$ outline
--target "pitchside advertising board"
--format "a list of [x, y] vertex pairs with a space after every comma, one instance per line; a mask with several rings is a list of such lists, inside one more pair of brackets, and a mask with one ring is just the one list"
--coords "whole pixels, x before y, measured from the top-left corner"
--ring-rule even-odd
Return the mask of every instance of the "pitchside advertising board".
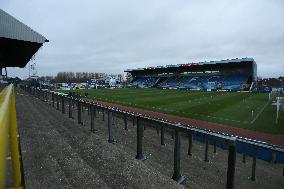
[[264, 86], [263, 88], [263, 92], [271, 92], [272, 91], [272, 87], [270, 86]]

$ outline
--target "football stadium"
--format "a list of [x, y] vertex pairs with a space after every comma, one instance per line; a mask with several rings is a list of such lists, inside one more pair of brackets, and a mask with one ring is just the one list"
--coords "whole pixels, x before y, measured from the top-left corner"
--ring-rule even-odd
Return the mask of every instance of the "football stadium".
[[[117, 74], [117, 79], [111, 74], [92, 72], [73, 72], [61, 71], [55, 76], [38, 76], [34, 56], [49, 40], [4, 11], [0, 8], [0, 188], [144, 188], [173, 188], [219, 189], [284, 188], [284, 98], [282, 77], [271, 79], [278, 85], [273, 89], [268, 80], [260, 80], [258, 74], [257, 59], [247, 57], [221, 60], [185, 63], [175, 62], [168, 65], [150, 66], [143, 68], [125, 68], [126, 81], [123, 74]], [[69, 40], [60, 40], [67, 45], [63, 54], [72, 46], [77, 46], [75, 51], [70, 50], [73, 59], [86, 51], [92, 55], [78, 58], [80, 64], [84, 59], [92, 61], [93, 52], [81, 46], [84, 40], [80, 40], [80, 45], [70, 45]], [[28, 67], [29, 77], [25, 79], [8, 77], [9, 68], [21, 68]], [[70, 68], [88, 70], [87, 67], [67, 62]], [[103, 48], [94, 53], [96, 57], [107, 51]], [[53, 48], [57, 51], [61, 48]]]
[[269, 133], [284, 133], [284, 128], [277, 126], [284, 124], [282, 115], [276, 124], [276, 107], [270, 106], [279, 94], [258, 93], [253, 91], [255, 88], [257, 75], [257, 66], [255, 62], [252, 58], [243, 58], [237, 59], [183, 64], [131, 69], [125, 71], [131, 74], [133, 78], [128, 88], [107, 90], [103, 89], [99, 90], [90, 89], [84, 90], [77, 90], [76, 92], [82, 95], [87, 93], [89, 97], [100, 100], [119, 104], [173, 115], [229, 125]]
[[[263, 93], [257, 91], [257, 65], [253, 58], [239, 58], [217, 61], [203, 62], [131, 69], [124, 71], [131, 75], [132, 81], [124, 88], [81, 89], [69, 91], [60, 91], [73, 97], [84, 99], [88, 102], [94, 102], [98, 107], [107, 107], [114, 108], [114, 113], [122, 111], [130, 116], [134, 113], [145, 116], [149, 119], [157, 121], [153, 127], [156, 128], [160, 121], [171, 123], [184, 125], [190, 128], [197, 128], [199, 131], [191, 138], [196, 141], [204, 142], [204, 135], [199, 133], [200, 129], [205, 132], [213, 133], [217, 134], [219, 138], [230, 136], [236, 137], [239, 142], [236, 146], [237, 152], [261, 159], [267, 161], [273, 161], [284, 162], [284, 157], [282, 153], [275, 155], [272, 149], [277, 148], [280, 152], [282, 151], [284, 128], [282, 127], [284, 123], [283, 111], [276, 111], [277, 107], [274, 105], [278, 98], [282, 98], [284, 95], [277, 93]], [[223, 149], [229, 149], [225, 142], [218, 143], [209, 140], [207, 144], [211, 144], [219, 147]], [[183, 182], [183, 177], [178, 177], [178, 183]], [[255, 146], [259, 146], [255, 156]], [[125, 129], [128, 121], [124, 121]], [[112, 137], [109, 132], [109, 141]], [[118, 115], [117, 118], [124, 118]], [[174, 139], [174, 132], [172, 136]]]
[[159, 88], [195, 90], [205, 90], [209, 91], [214, 90], [243, 91], [251, 91], [257, 79], [257, 66], [255, 62], [252, 58], [244, 58], [240, 59], [236, 59], [216, 61], [171, 65], [152, 67], [133, 69], [129, 69], [125, 71], [131, 74], [133, 78], [132, 85], [139, 88], [148, 88], [155, 87]]

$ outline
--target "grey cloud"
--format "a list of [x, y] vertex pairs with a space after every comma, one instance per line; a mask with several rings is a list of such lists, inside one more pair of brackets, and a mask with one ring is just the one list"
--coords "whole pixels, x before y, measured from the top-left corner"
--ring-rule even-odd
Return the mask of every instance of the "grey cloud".
[[[201, 1], [181, 0], [183, 1], [165, 0], [152, 1], [148, 0], [139, 1], [125, 0], [121, 1], [113, 0], [101, 1], [97, 0], [73, 1], [65, 0], [59, 1], [53, 0], [47, 1], [29, 0], [31, 1], [12, 0], [0, 2], [0, 7], [48, 38], [50, 42], [44, 45], [36, 57], [39, 75], [54, 75], [59, 71], [94, 71], [113, 73], [121, 73], [124, 69], [169, 64], [176, 64], [195, 61], [216, 60], [240, 57], [254, 57], [257, 63], [259, 76], [276, 77], [284, 74], [283, 66], [284, 62], [283, 54], [284, 50], [284, 1], [278, 0], [265, 1], [267, 0], [215, 1], [211, 0]], [[12, 73], [27, 77], [27, 70], [10, 69]]]

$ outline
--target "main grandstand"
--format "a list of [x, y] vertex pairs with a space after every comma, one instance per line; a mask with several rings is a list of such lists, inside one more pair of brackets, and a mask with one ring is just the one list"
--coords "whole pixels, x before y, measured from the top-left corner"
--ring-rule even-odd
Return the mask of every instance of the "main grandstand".
[[216, 61], [180, 64], [175, 65], [171, 65], [152, 67], [141, 68], [135, 69], [128, 69], [124, 72], [130, 73], [133, 79], [131, 83], [132, 87], [143, 88], [148, 88], [152, 87], [161, 88], [177, 89], [198, 90], [223, 90], [234, 91], [245, 90], [247, 91], [252, 89], [257, 79], [257, 66], [253, 58], [243, 58], [239, 59], [237, 58], [235, 59]]

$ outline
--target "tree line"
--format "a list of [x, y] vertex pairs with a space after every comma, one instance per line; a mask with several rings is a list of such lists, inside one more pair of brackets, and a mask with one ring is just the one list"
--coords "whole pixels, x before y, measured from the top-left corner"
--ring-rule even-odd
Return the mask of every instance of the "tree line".
[[41, 80], [45, 80], [45, 81], [49, 80], [49, 81], [57, 83], [64, 82], [72, 83], [85, 82], [91, 79], [106, 79], [108, 76], [108, 74], [104, 73], [85, 72], [84, 72], [58, 72], [56, 76], [44, 76], [40, 77]]

